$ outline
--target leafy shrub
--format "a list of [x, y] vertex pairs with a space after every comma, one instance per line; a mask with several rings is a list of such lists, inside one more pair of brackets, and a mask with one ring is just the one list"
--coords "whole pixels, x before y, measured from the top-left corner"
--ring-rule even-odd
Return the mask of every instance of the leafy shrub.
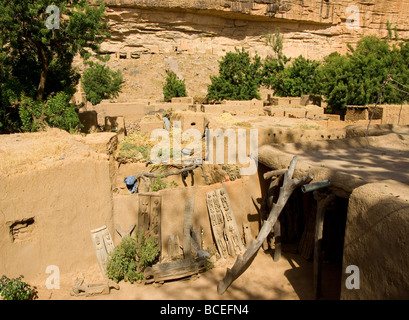
[[60, 92], [55, 95], [50, 96], [46, 102], [34, 100], [23, 95], [21, 101], [19, 108], [19, 114], [21, 119], [22, 125], [21, 129], [24, 131], [34, 132], [47, 126], [59, 128], [71, 132], [78, 130], [81, 126], [79, 118], [77, 106], [70, 103], [71, 98], [70, 95], [64, 92]]
[[118, 70], [115, 72], [111, 70], [108, 66], [103, 65], [99, 63], [88, 62], [89, 67], [84, 72], [82, 78], [82, 86], [84, 91], [86, 95], [87, 100], [91, 102], [91, 104], [95, 105], [99, 103], [104, 99], [117, 98], [121, 90], [124, 82], [120, 70]]
[[167, 183], [161, 177], [157, 177], [151, 185], [152, 192], [153, 191], [155, 192], [166, 189], [167, 187]]
[[6, 300], [33, 300], [37, 298], [37, 293], [36, 289], [32, 287], [28, 284], [22, 281], [23, 277], [24, 278], [21, 274], [17, 279], [10, 279], [3, 275], [0, 281], [0, 295]]
[[169, 70], [166, 70], [167, 75], [166, 80], [166, 82], [163, 88], [164, 101], [169, 102], [173, 99], [171, 98], [180, 97], [187, 97], [186, 85], [184, 80], [179, 79], [175, 73]]
[[128, 281], [132, 283], [136, 280], [143, 279], [143, 272], [146, 267], [152, 265], [158, 257], [160, 252], [157, 239], [150, 236], [145, 237], [137, 232], [135, 237], [124, 237], [120, 245], [115, 248], [113, 252], [108, 258], [106, 268], [108, 277], [116, 282], [123, 280]]
[[262, 78], [261, 59], [257, 54], [252, 60], [249, 53], [244, 51], [244, 48], [240, 51], [237, 47], [235, 52], [228, 52], [219, 63], [219, 76], [210, 76], [211, 82], [208, 88], [207, 100], [217, 102], [224, 100], [245, 100], [260, 99], [259, 89], [261, 85]]
[[136, 252], [138, 248], [137, 244], [136, 239], [130, 237], [126, 237], [122, 239], [121, 244], [115, 248], [113, 252], [109, 257], [107, 261], [106, 269], [108, 277], [116, 282], [118, 282], [124, 279], [133, 282], [133, 278], [132, 277], [137, 267], [135, 258]]
[[154, 182], [151, 184], [151, 188], [153, 192], [155, 192], [169, 188], [174, 188], [178, 187], [178, 184], [174, 181], [172, 181], [169, 183], [163, 180], [162, 177], [158, 176], [160, 177], [155, 178]]
[[145, 268], [154, 264], [159, 256], [160, 250], [159, 244], [157, 239], [151, 236], [145, 236], [138, 231], [136, 234], [136, 240], [138, 244], [138, 249], [136, 253], [136, 259], [138, 266], [139, 271], [143, 271]]

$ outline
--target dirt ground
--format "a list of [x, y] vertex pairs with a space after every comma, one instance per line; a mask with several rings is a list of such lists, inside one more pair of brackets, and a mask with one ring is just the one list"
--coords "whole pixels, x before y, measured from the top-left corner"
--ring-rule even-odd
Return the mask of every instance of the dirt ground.
[[[44, 283], [34, 283], [37, 289], [39, 300], [310, 300], [314, 299], [313, 286], [313, 264], [295, 253], [285, 252], [277, 263], [273, 261], [272, 252], [260, 250], [256, 258], [250, 266], [232, 285], [222, 296], [217, 293], [217, 284], [224, 277], [227, 267], [234, 265], [234, 260], [218, 260], [213, 269], [195, 276], [179, 280], [166, 282], [162, 284], [152, 284], [146, 285], [139, 283], [119, 282], [119, 290], [111, 289], [110, 294], [91, 297], [80, 296], [78, 297], [69, 295], [77, 275], [62, 277], [59, 289], [48, 290]], [[337, 267], [330, 265], [323, 265], [323, 299], [339, 299], [339, 283], [340, 275]], [[84, 278], [84, 284], [98, 283], [103, 281], [99, 271], [96, 267], [93, 273], [82, 274]]]

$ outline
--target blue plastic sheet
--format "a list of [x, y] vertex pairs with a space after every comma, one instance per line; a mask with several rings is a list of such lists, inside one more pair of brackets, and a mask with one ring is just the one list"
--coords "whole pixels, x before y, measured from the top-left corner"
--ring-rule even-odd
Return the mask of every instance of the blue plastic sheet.
[[134, 176], [130, 176], [126, 178], [125, 177], [124, 181], [127, 186], [128, 190], [133, 194], [137, 191], [137, 181]]

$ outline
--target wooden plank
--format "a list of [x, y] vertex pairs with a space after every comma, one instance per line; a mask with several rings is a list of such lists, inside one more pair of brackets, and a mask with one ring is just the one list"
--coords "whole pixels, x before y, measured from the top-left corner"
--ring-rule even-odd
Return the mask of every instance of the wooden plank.
[[138, 223], [138, 232], [147, 236], [149, 235], [157, 239], [161, 252], [162, 250], [161, 227], [161, 210], [162, 200], [161, 196], [154, 193], [147, 193], [145, 194], [139, 194], [139, 200]]
[[103, 227], [97, 229], [91, 230], [91, 236], [98, 262], [102, 275], [106, 278], [106, 266], [107, 260], [109, 256], [114, 250], [114, 244], [110, 233], [107, 227], [103, 225]]
[[228, 257], [228, 251], [226, 242], [224, 236], [224, 220], [219, 201], [217, 196], [216, 191], [211, 191], [206, 194], [206, 198], [209, 216], [210, 222], [211, 222], [212, 230], [216, 245], [217, 248], [221, 257], [225, 259]]
[[159, 264], [154, 265], [145, 269], [144, 275], [144, 279], [146, 284], [154, 282], [159, 282], [172, 280], [176, 280], [197, 274], [206, 270], [206, 258], [198, 258], [196, 259], [185, 259], [172, 262], [165, 263]]
[[169, 235], [167, 239], [167, 245], [168, 255], [171, 260], [178, 258], [180, 255], [179, 238], [177, 234], [173, 234], [175, 235]]
[[144, 234], [149, 231], [150, 220], [151, 204], [151, 199], [150, 195], [146, 194], [139, 194], [139, 201], [138, 222], [138, 231], [143, 234]]
[[161, 253], [162, 251], [162, 247], [161, 226], [161, 208], [162, 200], [161, 196], [151, 196], [151, 208], [150, 217], [149, 234], [153, 237], [157, 239], [160, 251]]
[[245, 250], [243, 243], [238, 230], [235, 218], [227, 192], [224, 185], [222, 189], [216, 190], [216, 194], [219, 201], [224, 220], [224, 234], [227, 239], [227, 245], [230, 256], [235, 257], [240, 254]]
[[313, 278], [315, 296], [316, 300], [320, 298], [322, 294], [321, 290], [322, 288], [321, 284], [322, 276], [322, 252], [321, 245], [322, 247], [323, 230], [325, 211], [329, 204], [337, 198], [334, 194], [325, 195], [315, 191], [314, 193], [314, 197], [317, 202], [317, 209], [315, 229], [314, 248], [314, 269]]

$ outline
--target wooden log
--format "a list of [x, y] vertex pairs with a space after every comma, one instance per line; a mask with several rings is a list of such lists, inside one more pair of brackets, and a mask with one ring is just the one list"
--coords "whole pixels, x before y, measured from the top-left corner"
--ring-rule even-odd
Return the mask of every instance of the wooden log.
[[171, 260], [178, 258], [179, 258], [182, 256], [180, 248], [179, 240], [179, 236], [176, 234], [172, 235], [169, 235], [167, 239], [167, 241], [168, 255]]
[[191, 249], [194, 256], [198, 255], [197, 254], [197, 251], [201, 250], [201, 245], [200, 247], [201, 241], [201, 234], [199, 230], [199, 229], [194, 228], [191, 232]]
[[[270, 212], [273, 206], [274, 202], [274, 196], [276, 192], [277, 189], [282, 181], [283, 175], [279, 175], [274, 179], [272, 180], [268, 189], [266, 201], [265, 205], [267, 209], [268, 212]], [[272, 235], [276, 246], [281, 239], [281, 225], [277, 227], [277, 232], [280, 232], [279, 236], [278, 233], [276, 238], [276, 231], [274, 228], [274, 234], [270, 233], [266, 239], [263, 243], [263, 249], [268, 251], [269, 243], [271, 248], [273, 246], [269, 239]], [[280, 248], [280, 253], [276, 256], [274, 253], [275, 259], [279, 259], [279, 258], [281, 254], [281, 250]], [[276, 223], [280, 223], [278, 219]], [[274, 172], [278, 172], [276, 171], [271, 171]], [[277, 261], [279, 260], [275, 260], [273, 261]], [[280, 172], [282, 171], [281, 169]]]
[[281, 224], [278, 218], [274, 226], [274, 239], [275, 243], [274, 256], [273, 258], [274, 262], [278, 262], [281, 256]]
[[263, 176], [265, 180], [266, 180], [270, 179], [274, 177], [278, 177], [284, 175], [286, 173], [287, 169], [279, 169], [281, 170], [276, 170], [270, 171], [264, 174]]
[[316, 191], [315, 190], [314, 195], [315, 200], [317, 200], [317, 210], [315, 227], [314, 250], [314, 269], [313, 278], [315, 298], [318, 299], [322, 296], [322, 287], [321, 283], [322, 277], [322, 250], [321, 250], [323, 234], [323, 227], [324, 223], [325, 211], [329, 204], [337, 198], [334, 194], [322, 194]]
[[172, 262], [165, 263], [159, 264], [154, 265], [145, 269], [144, 274], [144, 278], [145, 284], [156, 282], [160, 282], [172, 280], [176, 280], [204, 272], [206, 269], [206, 258], [201, 257], [194, 259], [185, 259]]
[[194, 209], [195, 195], [187, 197], [185, 209], [184, 221], [183, 242], [183, 250], [185, 259], [190, 259], [192, 256], [192, 249], [191, 245], [192, 239], [191, 234], [193, 227], [193, 217]]
[[135, 181], [138, 181], [140, 188], [143, 184], [139, 181], [141, 180], [145, 180], [145, 186], [143, 190], [138, 190], [141, 192], [149, 192], [150, 188], [150, 179], [154, 178], [163, 178], [174, 175], [179, 175], [184, 173], [185, 172], [192, 172], [197, 168], [201, 168], [205, 182], [208, 186], [209, 185], [209, 181], [205, 170], [203, 165], [201, 164], [193, 164], [195, 165], [186, 166], [182, 166], [180, 169], [161, 173], [147, 172], [143, 172], [138, 174], [134, 176]]
[[127, 231], [123, 231], [121, 227], [119, 225], [115, 225], [115, 228], [117, 232], [121, 237], [122, 239], [128, 236], [132, 236], [131, 235], [136, 226], [136, 224], [132, 224], [128, 229]]
[[271, 231], [277, 220], [281, 212], [294, 190], [299, 187], [310, 182], [313, 178], [311, 174], [309, 174], [300, 179], [293, 178], [296, 164], [298, 162], [298, 158], [296, 155], [291, 162], [288, 171], [285, 173], [283, 186], [280, 190], [280, 195], [276, 204], [274, 204], [269, 216], [262, 227], [258, 236], [250, 245], [243, 255], [238, 256], [235, 263], [231, 269], [227, 268], [225, 277], [218, 283], [218, 292], [221, 296], [239, 276], [250, 266], [263, 242]]

